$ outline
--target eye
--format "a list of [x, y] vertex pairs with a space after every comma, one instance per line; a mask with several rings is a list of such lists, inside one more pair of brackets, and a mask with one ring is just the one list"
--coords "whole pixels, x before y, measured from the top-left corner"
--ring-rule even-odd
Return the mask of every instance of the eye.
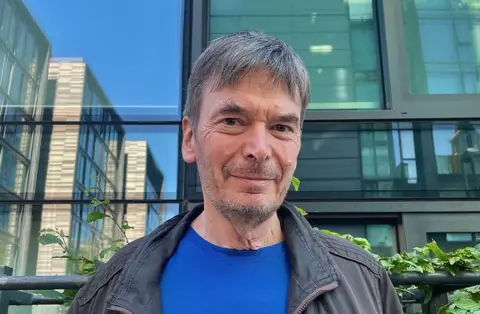
[[230, 126], [234, 126], [238, 121], [237, 119], [233, 118], [226, 118], [222, 120], [222, 124], [223, 123]]
[[290, 126], [279, 124], [278, 124], [274, 126], [275, 131], [282, 132], [292, 132], [293, 130]]

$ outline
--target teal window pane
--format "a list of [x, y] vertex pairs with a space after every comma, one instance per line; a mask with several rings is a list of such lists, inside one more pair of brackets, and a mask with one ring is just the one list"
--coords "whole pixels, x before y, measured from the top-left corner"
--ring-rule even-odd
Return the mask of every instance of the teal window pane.
[[469, 247], [473, 247], [480, 244], [480, 234], [471, 232], [460, 233], [456, 232], [451, 233], [449, 232], [441, 232], [437, 233], [427, 233], [427, 241], [435, 241], [443, 251], [452, 252], [462, 248]]
[[334, 223], [314, 221], [311, 222], [312, 226], [322, 230], [329, 230], [341, 234], [349, 234], [355, 237], [365, 238], [370, 242], [373, 253], [383, 256], [391, 256], [397, 252], [397, 248], [394, 241], [394, 228], [392, 225], [380, 224], [367, 224], [359, 222], [359, 218], [356, 223], [349, 221], [349, 223]]
[[263, 31], [280, 39], [291, 45], [303, 60], [308, 70], [311, 81], [311, 101], [308, 108], [312, 110], [345, 109], [381, 109], [382, 93], [377, 41], [372, 0], [361, 1], [346, 1], [330, 0], [320, 1], [268, 0], [264, 1], [242, 0], [210, 0], [209, 36], [210, 40], [242, 30], [251, 29]]
[[410, 90], [412, 94], [476, 94], [480, 92], [480, 7], [476, 1], [417, 0], [413, 1], [403, 0], [404, 29], [406, 42], [410, 82]]

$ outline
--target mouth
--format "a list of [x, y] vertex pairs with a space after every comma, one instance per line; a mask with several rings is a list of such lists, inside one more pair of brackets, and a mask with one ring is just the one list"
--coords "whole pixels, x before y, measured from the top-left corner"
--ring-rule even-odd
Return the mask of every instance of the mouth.
[[238, 180], [240, 180], [246, 183], [257, 185], [265, 185], [270, 183], [275, 180], [274, 179], [267, 177], [258, 177], [242, 176], [238, 176], [232, 175], [232, 177]]

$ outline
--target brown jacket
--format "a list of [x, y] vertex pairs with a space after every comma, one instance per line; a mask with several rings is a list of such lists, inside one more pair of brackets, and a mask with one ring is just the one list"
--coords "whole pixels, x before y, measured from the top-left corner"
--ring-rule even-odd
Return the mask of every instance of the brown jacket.
[[[385, 270], [368, 252], [342, 239], [321, 233], [313, 229], [303, 216], [291, 205], [285, 202], [279, 210], [279, 216], [282, 220], [290, 260], [291, 272], [288, 305], [288, 314], [403, 314], [401, 304]], [[203, 206], [199, 205], [191, 211], [181, 214], [164, 223], [149, 235], [133, 242], [123, 248], [79, 291], [67, 314], [157, 314], [162, 312], [159, 278], [163, 267], [172, 255], [192, 221], [203, 211]]]

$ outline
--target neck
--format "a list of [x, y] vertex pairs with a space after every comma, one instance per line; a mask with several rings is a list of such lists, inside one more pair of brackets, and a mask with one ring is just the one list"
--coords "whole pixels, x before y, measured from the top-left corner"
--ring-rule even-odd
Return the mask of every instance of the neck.
[[253, 228], [242, 226], [237, 226], [228, 220], [214, 208], [212, 204], [205, 200], [203, 212], [192, 222], [193, 229], [203, 238], [213, 244], [222, 247], [236, 249], [248, 249], [253, 250], [279, 243], [284, 240], [283, 234], [278, 216], [274, 214], [262, 224]]

